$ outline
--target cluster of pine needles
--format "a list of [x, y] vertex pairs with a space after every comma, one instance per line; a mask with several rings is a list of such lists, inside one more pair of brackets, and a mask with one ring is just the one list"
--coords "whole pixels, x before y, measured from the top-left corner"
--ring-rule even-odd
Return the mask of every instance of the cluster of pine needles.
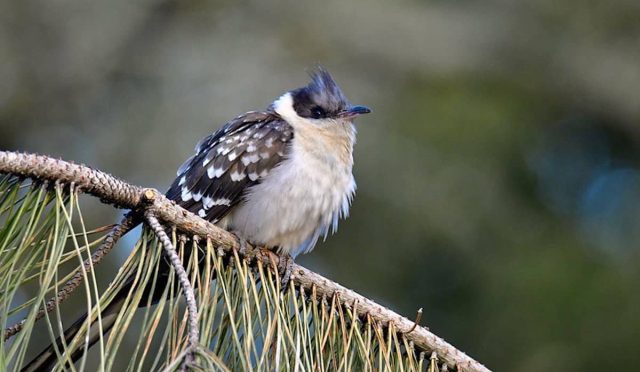
[[[89, 229], [85, 224], [79, 191], [70, 186], [33, 182], [8, 175], [0, 176], [0, 324], [4, 330], [22, 320], [22, 331], [10, 338], [0, 338], [0, 370], [17, 370], [39, 352], [43, 346], [56, 339], [69, 324], [69, 311], [76, 317], [79, 305], [89, 314], [83, 328], [74, 339], [56, 350], [59, 370], [173, 370], [181, 367], [187, 344], [187, 315], [176, 277], [172, 273], [157, 304], [144, 303], [144, 289], [153, 286], [158, 279], [162, 248], [153, 234], [144, 229], [128, 257], [108, 286], [100, 285], [93, 270], [82, 270], [82, 264], [100, 244], [108, 233], [108, 228]], [[179, 253], [189, 252], [187, 270], [195, 288], [199, 310], [200, 346], [196, 355], [196, 369], [221, 371], [260, 370], [334, 371], [341, 370], [438, 371], [444, 369], [436, 357], [423, 353], [387, 324], [380, 324], [368, 317], [358, 317], [355, 306], [342, 306], [336, 297], [328, 298], [317, 295], [315, 288], [302, 288], [292, 284], [283, 289], [277, 271], [258, 262], [248, 262], [233, 252], [223, 253], [209, 242], [179, 235], [168, 227]], [[127, 284], [126, 279], [133, 275], [135, 279], [111, 332], [96, 343], [90, 353], [84, 342], [90, 323], [101, 325], [100, 313]], [[83, 271], [84, 281], [72, 296], [81, 298], [81, 305], [60, 304], [36, 322], [37, 311], [79, 270]], [[82, 358], [74, 365], [69, 358], [72, 350], [82, 349]]]

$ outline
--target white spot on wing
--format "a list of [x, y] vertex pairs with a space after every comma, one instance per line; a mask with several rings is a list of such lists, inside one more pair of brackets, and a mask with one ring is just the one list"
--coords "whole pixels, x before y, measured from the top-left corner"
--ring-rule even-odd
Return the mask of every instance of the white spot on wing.
[[200, 193], [194, 193], [193, 195], [192, 193], [193, 200], [197, 202], [199, 202], [202, 197], [202, 194]]
[[206, 213], [204, 209], [199, 209], [198, 214], [201, 218], [205, 218], [206, 217]]
[[210, 166], [207, 170], [207, 174], [210, 179], [217, 178], [221, 177], [224, 173], [224, 169], [220, 168], [215, 168], [214, 166]]
[[188, 201], [191, 200], [192, 196], [192, 195], [188, 188], [184, 187], [182, 189], [181, 199], [184, 201]]
[[213, 205], [223, 205], [230, 206], [231, 202], [231, 200], [227, 198], [219, 198], [213, 201]]
[[203, 200], [203, 206], [205, 209], [209, 209], [214, 206], [218, 206], [222, 205], [229, 206], [231, 205], [231, 200], [227, 198], [221, 198], [213, 199], [209, 197], [204, 197]]
[[182, 186], [186, 181], [186, 177], [184, 176], [182, 176], [179, 181], [179, 186]]
[[249, 179], [252, 181], [256, 181], [259, 177], [257, 173], [256, 172], [252, 172], [248, 174]]
[[246, 175], [244, 173], [240, 173], [236, 171], [235, 171], [230, 174], [231, 181], [240, 181], [244, 179]]
[[254, 154], [250, 155], [246, 155], [241, 158], [242, 163], [245, 165], [246, 165], [257, 162], [260, 160], [260, 156], [257, 154]]
[[265, 140], [265, 145], [267, 148], [271, 148], [273, 145], [273, 138], [271, 137], [269, 138], [267, 138], [266, 142]]

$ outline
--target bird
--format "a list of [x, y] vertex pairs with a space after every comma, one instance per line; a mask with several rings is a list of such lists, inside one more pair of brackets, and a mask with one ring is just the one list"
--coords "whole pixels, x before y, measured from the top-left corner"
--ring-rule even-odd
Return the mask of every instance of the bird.
[[201, 140], [195, 149], [196, 153], [178, 169], [177, 178], [166, 193], [167, 197], [193, 213], [232, 232], [246, 240], [261, 246], [276, 247], [279, 253], [294, 256], [311, 251], [320, 237], [337, 228], [338, 220], [347, 216], [356, 185], [353, 174], [353, 149], [356, 133], [353, 118], [371, 111], [367, 107], [350, 105], [344, 94], [330, 74], [323, 68], [313, 73], [311, 82], [306, 86], [286, 93], [272, 103], [266, 111], [251, 111], [237, 117], [217, 131]]
[[[285, 92], [264, 110], [247, 112], [232, 119], [216, 131], [199, 141], [195, 148], [195, 153], [178, 168], [176, 177], [166, 193], [166, 197], [185, 209], [212, 223], [237, 235], [240, 240], [275, 251], [289, 265], [297, 255], [310, 252], [320, 239], [337, 230], [339, 220], [347, 217], [356, 188], [353, 172], [353, 150], [356, 139], [355, 117], [372, 112], [368, 107], [350, 104], [345, 95], [329, 72], [324, 67], [318, 67], [310, 73], [310, 82], [305, 86]], [[49, 368], [57, 361], [52, 344], [22, 369], [33, 372]], [[113, 324], [109, 319], [114, 318], [122, 305], [118, 297], [125, 297], [128, 291], [123, 291], [102, 313], [102, 333], [106, 333]], [[63, 333], [67, 342], [72, 339], [86, 320], [86, 314]], [[89, 329], [89, 344], [99, 339], [98, 331]], [[70, 358], [74, 360], [82, 354], [76, 351]], [[155, 297], [162, 291], [157, 289], [150, 296]]]

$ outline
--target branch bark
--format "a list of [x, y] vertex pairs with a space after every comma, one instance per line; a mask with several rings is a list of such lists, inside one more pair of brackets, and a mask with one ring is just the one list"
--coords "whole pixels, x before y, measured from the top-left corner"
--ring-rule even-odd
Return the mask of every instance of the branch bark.
[[145, 217], [149, 225], [160, 241], [163, 246], [166, 255], [169, 259], [176, 273], [183, 291], [187, 304], [189, 328], [189, 348], [183, 366], [180, 370], [186, 370], [186, 367], [192, 365], [195, 359], [195, 352], [199, 344], [198, 309], [193, 288], [189, 280], [188, 275], [177, 252], [162, 226], [157, 219], [151, 212], [147, 211]]
[[[228, 251], [241, 249], [234, 235], [204, 220], [180, 207], [155, 190], [131, 185], [106, 173], [86, 166], [51, 158], [46, 156], [14, 152], [0, 151], [0, 173], [9, 173], [23, 177], [67, 183], [73, 183], [86, 193], [97, 197], [103, 202], [121, 208], [136, 210], [144, 209], [166, 223], [174, 225], [180, 230], [209, 239], [215, 247]], [[487, 368], [425, 328], [420, 326], [415, 327], [415, 322], [337, 283], [299, 265], [293, 264], [291, 280], [296, 285], [308, 289], [315, 288], [317, 294], [329, 298], [336, 297], [342, 306], [355, 308], [358, 315], [364, 318], [369, 317], [380, 324], [387, 325], [393, 324], [394, 328], [417, 347], [428, 353], [435, 353], [449, 368], [472, 372], [489, 372]], [[270, 265], [273, 258], [262, 254], [247, 244], [248, 248], [246, 255], [263, 261], [266, 265]]]

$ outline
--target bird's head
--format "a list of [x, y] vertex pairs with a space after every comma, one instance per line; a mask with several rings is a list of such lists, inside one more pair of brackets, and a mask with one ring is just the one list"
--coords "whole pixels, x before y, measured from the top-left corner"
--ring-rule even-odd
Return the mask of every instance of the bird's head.
[[324, 68], [318, 67], [311, 75], [311, 81], [307, 86], [290, 91], [275, 101], [272, 107], [278, 113], [295, 126], [295, 122], [309, 122], [314, 125], [323, 126], [334, 125], [338, 123], [352, 122], [354, 118], [362, 114], [371, 113], [370, 109], [364, 106], [351, 105], [340, 88], [330, 74]]

